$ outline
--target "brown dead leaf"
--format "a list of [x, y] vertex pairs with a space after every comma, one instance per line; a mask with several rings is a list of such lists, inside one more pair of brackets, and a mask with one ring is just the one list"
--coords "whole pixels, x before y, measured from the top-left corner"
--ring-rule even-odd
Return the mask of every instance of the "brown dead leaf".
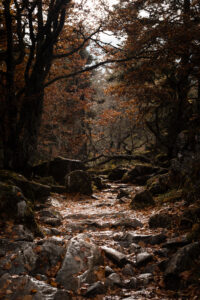
[[141, 241], [137, 244], [143, 248], [147, 247], [146, 246], [146, 244], [142, 241]]
[[34, 252], [37, 253], [41, 252], [42, 249], [41, 246], [38, 246], [34, 248]]
[[180, 272], [180, 277], [182, 277], [182, 279], [187, 280], [188, 280], [189, 277], [191, 277], [191, 271], [189, 270], [187, 270], [185, 271], [181, 273]]
[[52, 280], [50, 283], [51, 286], [56, 287], [58, 286], [58, 283]]
[[100, 300], [104, 299], [104, 295], [98, 295], [93, 298], [95, 300]]
[[74, 256], [74, 260], [79, 261], [81, 261], [81, 258], [78, 256]]
[[85, 238], [85, 241], [89, 243], [91, 242], [90, 238]]
[[10, 262], [7, 262], [3, 267], [4, 270], [10, 270], [12, 266]]
[[21, 299], [24, 300], [32, 300], [34, 298], [30, 295], [26, 295]]
[[100, 281], [104, 279], [105, 277], [105, 272], [104, 268], [99, 268], [98, 270], [94, 271], [94, 273], [97, 277], [99, 281], [100, 279]]
[[24, 267], [29, 271], [33, 270], [32, 269], [32, 267], [28, 264], [24, 264]]
[[161, 279], [158, 284], [159, 284], [159, 287], [164, 288], [165, 288], [165, 284], [163, 280], [164, 279]]
[[33, 294], [37, 293], [37, 289], [32, 289], [31, 292], [31, 294]]
[[13, 293], [14, 292], [10, 290], [6, 290], [6, 294], [8, 295]]

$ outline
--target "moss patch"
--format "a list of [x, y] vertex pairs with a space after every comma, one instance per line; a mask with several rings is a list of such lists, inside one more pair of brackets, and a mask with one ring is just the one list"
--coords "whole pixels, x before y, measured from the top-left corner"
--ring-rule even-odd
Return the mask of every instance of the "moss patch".
[[182, 189], [173, 189], [166, 193], [158, 196], [158, 197], [155, 198], [155, 201], [159, 203], [168, 202], [169, 202], [173, 203], [182, 199], [183, 193]]

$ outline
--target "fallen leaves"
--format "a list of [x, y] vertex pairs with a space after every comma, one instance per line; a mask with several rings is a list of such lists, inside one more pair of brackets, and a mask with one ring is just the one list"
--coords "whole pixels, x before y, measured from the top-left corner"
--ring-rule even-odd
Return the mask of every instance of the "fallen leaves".
[[8, 263], [4, 264], [3, 269], [6, 270], [10, 270], [12, 266], [11, 262], [6, 262]]
[[42, 250], [41, 246], [37, 246], [33, 249], [35, 253], [40, 253]]
[[101, 280], [105, 279], [105, 270], [103, 266], [99, 267], [98, 270], [95, 270], [94, 273], [99, 281], [103, 281]]

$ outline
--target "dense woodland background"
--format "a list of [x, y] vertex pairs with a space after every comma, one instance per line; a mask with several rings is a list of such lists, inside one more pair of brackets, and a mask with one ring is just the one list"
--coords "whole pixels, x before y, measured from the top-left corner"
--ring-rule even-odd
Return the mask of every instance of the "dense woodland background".
[[[78, 169], [84, 187], [85, 182], [91, 178], [89, 190], [84, 190], [84, 194], [91, 196], [92, 188], [96, 191], [106, 187], [100, 180], [121, 181], [125, 184], [137, 185], [134, 193], [143, 189], [138, 199], [134, 198], [128, 209], [144, 209], [143, 213], [152, 213], [147, 209], [153, 205], [164, 206], [169, 203], [168, 211], [181, 218], [171, 223], [170, 228], [180, 235], [184, 233], [188, 239], [175, 245], [174, 253], [170, 252], [171, 264], [164, 271], [165, 285], [156, 282], [162, 288], [176, 289], [176, 283], [185, 290], [189, 286], [195, 295], [199, 282], [199, 259], [194, 270], [187, 256], [198, 256], [195, 251], [199, 253], [200, 225], [200, 34], [200, 3], [196, 0], [124, 0], [114, 1], [102, 0], [98, 1], [90, 0], [0, 0], [0, 211], [2, 232], [11, 232], [11, 226], [5, 222], [11, 218], [14, 223], [26, 225], [35, 235], [42, 236], [42, 231], [39, 227], [35, 215], [38, 200], [47, 199], [52, 193], [66, 194], [66, 187], [71, 179], [63, 180], [67, 172]], [[180, 264], [186, 268], [167, 273], [174, 263], [182, 259]], [[50, 278], [51, 285], [60, 288], [54, 280], [62, 262]], [[185, 246], [186, 257], [175, 247]], [[67, 192], [76, 192], [79, 187], [75, 177], [75, 189]], [[177, 281], [172, 282], [167, 281], [172, 274]], [[196, 275], [191, 284], [189, 277], [192, 273]], [[170, 220], [164, 213], [164, 223]], [[139, 201], [146, 203], [141, 208]], [[181, 299], [200, 299], [196, 298], [178, 298]]]
[[[198, 123], [200, 94], [199, 69], [199, 1], [121, 1], [113, 7], [100, 2], [96, 8], [90, 11], [85, 2], [55, 1], [2, 1], [0, 9], [1, 23], [1, 49], [0, 53], [1, 67], [1, 165], [7, 168], [23, 170], [29, 163], [59, 155], [88, 159], [103, 153], [132, 153], [139, 147], [164, 152], [171, 157], [178, 134], [183, 130], [189, 130]], [[102, 31], [111, 36], [110, 42], [103, 42]], [[119, 37], [119, 43], [112, 43], [112, 39]], [[96, 69], [99, 64], [106, 67]]]

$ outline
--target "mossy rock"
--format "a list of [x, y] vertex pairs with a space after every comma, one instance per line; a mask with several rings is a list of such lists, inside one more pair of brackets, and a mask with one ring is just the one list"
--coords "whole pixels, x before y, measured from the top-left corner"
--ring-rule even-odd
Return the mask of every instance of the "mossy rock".
[[168, 189], [169, 188], [168, 183], [168, 174], [163, 174], [161, 175], [157, 175], [150, 178], [147, 182], [147, 188], [151, 193], [153, 195], [157, 195], [165, 193]]
[[164, 202], [168, 202], [173, 203], [182, 199], [183, 192], [182, 189], [173, 189], [168, 192], [158, 196], [158, 197], [155, 198], [155, 201], [158, 202], [162, 203]]
[[0, 182], [0, 215], [3, 220], [6, 220], [11, 219], [15, 221], [17, 223], [23, 224], [33, 232], [37, 235], [41, 235], [41, 232], [35, 220], [33, 209], [31, 202], [26, 199], [23, 194], [20, 188], [17, 187], [4, 182]]
[[154, 200], [151, 194], [148, 190], [144, 190], [135, 195], [130, 204], [131, 208], [136, 209], [142, 209], [151, 206], [155, 204]]
[[34, 181], [44, 185], [48, 185], [50, 186], [55, 185], [55, 182], [53, 177], [51, 176], [47, 176], [49, 177], [42, 177], [34, 178]]
[[66, 175], [65, 179], [66, 185], [66, 191], [70, 193], [78, 193], [83, 194], [90, 195], [93, 193], [92, 186], [92, 181], [90, 176], [87, 172], [80, 170], [76, 170]]
[[123, 167], [116, 167], [116, 168], [109, 172], [108, 177], [109, 180], [114, 181], [121, 180], [123, 176], [127, 171], [127, 169]]
[[22, 191], [25, 197], [33, 201], [33, 202], [37, 200], [45, 200], [49, 197], [51, 190], [51, 189], [48, 185], [44, 185], [36, 182], [27, 180], [23, 175], [7, 170], [0, 170], [0, 181], [5, 182], [9, 184], [14, 185], [20, 188]]
[[199, 241], [200, 239], [200, 223], [195, 223], [192, 227], [191, 231], [187, 234], [187, 238], [191, 241]]
[[93, 177], [92, 180], [93, 185], [95, 189], [100, 190], [101, 190], [106, 186], [102, 183], [102, 179], [100, 177], [96, 176], [97, 177]]
[[122, 178], [122, 182], [126, 183], [129, 182], [140, 185], [145, 185], [147, 181], [150, 177], [153, 174], [157, 173], [159, 171], [159, 167], [155, 167], [149, 164], [138, 164], [134, 166], [130, 171], [126, 172]]
[[150, 217], [149, 222], [149, 227], [152, 228], [170, 228], [173, 220], [173, 217], [171, 215], [164, 213], [157, 213], [159, 214], [155, 214]]
[[42, 177], [47, 177], [51, 176], [54, 178], [55, 182], [61, 185], [64, 185], [65, 181], [65, 176], [70, 172], [76, 170], [84, 170], [85, 166], [82, 161], [73, 159], [69, 159], [62, 157], [59, 156], [52, 159], [54, 160], [42, 162], [32, 168], [33, 173]]

